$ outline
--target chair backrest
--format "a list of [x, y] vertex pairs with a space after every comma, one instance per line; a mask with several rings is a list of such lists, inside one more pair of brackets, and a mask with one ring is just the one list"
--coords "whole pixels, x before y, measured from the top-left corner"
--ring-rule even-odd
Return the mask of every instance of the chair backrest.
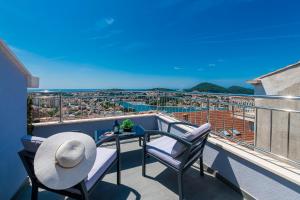
[[185, 134], [185, 138], [189, 141], [192, 142], [196, 140], [197, 140], [202, 137], [203, 133], [204, 134], [211, 129], [211, 125], [210, 123], [206, 123], [204, 124], [199, 127], [195, 128], [191, 131], [190, 131]]
[[210, 130], [207, 131], [200, 136], [200, 138], [196, 141], [194, 143], [191, 149], [191, 155], [195, 154], [193, 153], [198, 153], [198, 152], [202, 154], [203, 152], [204, 147], [206, 143], [208, 136], [210, 132]]
[[21, 139], [24, 149], [18, 153], [27, 172], [29, 176], [32, 181], [37, 181], [37, 179], [34, 172], [34, 168], [33, 163], [35, 154], [37, 150], [42, 143], [44, 140], [45, 142], [45, 138], [38, 137], [34, 136], [27, 135], [21, 138]]
[[185, 166], [190, 165], [190, 164], [195, 162], [200, 156], [202, 156], [205, 145], [207, 141], [208, 136], [210, 132], [210, 130], [207, 130], [207, 131], [203, 133], [194, 141], [193, 140], [193, 144], [190, 150], [190, 155], [189, 153], [188, 158], [185, 164], [184, 164]]
[[26, 135], [21, 138], [21, 141], [23, 145], [24, 149], [25, 150], [32, 153], [36, 153], [36, 152], [38, 148], [42, 143], [44, 140], [45, 142], [45, 138], [34, 136]]

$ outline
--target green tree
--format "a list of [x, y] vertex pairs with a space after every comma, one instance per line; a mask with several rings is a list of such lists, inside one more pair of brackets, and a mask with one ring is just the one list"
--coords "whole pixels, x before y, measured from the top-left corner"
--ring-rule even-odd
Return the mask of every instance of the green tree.
[[34, 129], [34, 125], [32, 124], [33, 122], [33, 102], [31, 97], [29, 96], [27, 99], [27, 134], [32, 135], [32, 133]]

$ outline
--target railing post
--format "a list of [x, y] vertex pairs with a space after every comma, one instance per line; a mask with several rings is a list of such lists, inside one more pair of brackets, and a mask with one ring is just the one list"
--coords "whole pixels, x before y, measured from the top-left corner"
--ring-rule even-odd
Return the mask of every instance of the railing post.
[[80, 97], [80, 109], [81, 115], [81, 119], [83, 119], [83, 115], [82, 102], [82, 97]]
[[159, 103], [159, 93], [157, 91], [157, 98], [156, 111], [158, 114], [158, 111], [159, 107], [158, 109]]
[[271, 108], [270, 113], [270, 142], [269, 140], [270, 144], [270, 152], [272, 152], [272, 133], [273, 129], [272, 131], [273, 121], [273, 111]]
[[40, 121], [40, 98], [39, 97], [37, 98], [38, 102], [38, 118]]
[[210, 120], [210, 110], [208, 109], [210, 109], [209, 105], [210, 101], [209, 102], [209, 97], [207, 97], [207, 122], [211, 121]]
[[202, 123], [203, 117], [204, 108], [203, 110], [203, 101], [201, 101], [201, 105], [200, 108], [201, 106], [200, 119], [200, 124], [199, 125], [203, 124]]
[[292, 113], [288, 112], [288, 125], [287, 140], [287, 158], [289, 158], [290, 150], [290, 122], [291, 114]]
[[259, 109], [255, 108], [255, 125], [254, 123], [255, 128], [254, 126], [255, 129], [254, 132], [255, 130], [254, 135], [254, 147], [258, 146], [257, 145], [257, 138], [258, 124], [257, 125], [258, 121], [258, 110]]
[[246, 127], [245, 114], [245, 108], [243, 105], [243, 131], [244, 137], [243, 135], [243, 140], [245, 140], [246, 134]]
[[233, 135], [235, 123], [234, 115], [235, 115], [234, 105], [232, 105], [232, 137]]
[[63, 120], [63, 115], [62, 108], [63, 104], [62, 106], [63, 102], [62, 101], [62, 92], [60, 92], [59, 97], [60, 102], [59, 100], [59, 105], [60, 109], [59, 107], [60, 117], [59, 122], [61, 122], [62, 124]]
[[[224, 108], [224, 110], [222, 110], [222, 115], [223, 125], [222, 123], [223, 127], [223, 135], [225, 131], [225, 110], [227, 114], [227, 112]], [[224, 106], [225, 108], [225, 105]]]

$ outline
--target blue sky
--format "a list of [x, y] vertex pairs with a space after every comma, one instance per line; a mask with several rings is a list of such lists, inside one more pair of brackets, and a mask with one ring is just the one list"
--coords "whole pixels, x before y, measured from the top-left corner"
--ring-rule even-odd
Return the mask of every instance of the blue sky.
[[0, 38], [4, 40], [32, 73], [40, 78], [40, 88], [146, 88], [157, 87], [186, 88], [200, 82], [207, 81], [227, 86], [236, 85], [248, 86], [245, 81], [300, 60], [300, 2], [296, 0], [153, 0], [140, 0], [64, 1], [46, 0], [42, 1], [20, 0], [0, 1]]

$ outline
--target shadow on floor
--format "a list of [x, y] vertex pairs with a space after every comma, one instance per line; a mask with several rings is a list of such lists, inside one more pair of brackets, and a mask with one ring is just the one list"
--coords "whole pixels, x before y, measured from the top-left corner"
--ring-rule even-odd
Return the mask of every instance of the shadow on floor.
[[[237, 193], [231, 188], [227, 185], [220, 181], [216, 181], [216, 178], [211, 174], [206, 171], [204, 176], [200, 176], [200, 167], [198, 163], [196, 163], [188, 169], [184, 174], [183, 179], [183, 184], [184, 198], [191, 200], [205, 199], [209, 200], [214, 199], [235, 199], [239, 200], [245, 199], [241, 194]], [[177, 194], [178, 193], [177, 174], [172, 170], [167, 168], [156, 176], [152, 176], [146, 173], [146, 177], [144, 178], [149, 178], [158, 182], [172, 191]], [[152, 158], [147, 159], [147, 164], [146, 171], [152, 169], [150, 163], [157, 162]]]
[[[186, 171], [183, 177], [183, 187], [184, 195], [185, 199], [194, 200], [198, 200], [200, 199], [205, 200], [218, 199], [222, 200], [227, 199], [233, 199], [242, 200], [243, 196], [237, 193], [230, 188], [225, 184], [221, 182], [216, 182], [216, 178], [206, 172], [204, 176], [200, 176], [200, 170], [192, 167]], [[178, 189], [177, 180], [177, 176], [175, 172], [167, 168], [156, 176], [146, 175], [145, 178], [149, 178], [158, 182], [172, 191], [177, 194]], [[148, 169], [151, 167], [149, 165]]]
[[90, 199], [105, 199], [112, 200], [131, 199], [139, 200], [142, 198], [141, 197], [140, 193], [135, 190], [134, 189], [122, 184], [118, 186], [118, 185], [106, 182], [99, 182], [97, 186], [96, 186], [98, 189], [93, 190], [90, 196]]

